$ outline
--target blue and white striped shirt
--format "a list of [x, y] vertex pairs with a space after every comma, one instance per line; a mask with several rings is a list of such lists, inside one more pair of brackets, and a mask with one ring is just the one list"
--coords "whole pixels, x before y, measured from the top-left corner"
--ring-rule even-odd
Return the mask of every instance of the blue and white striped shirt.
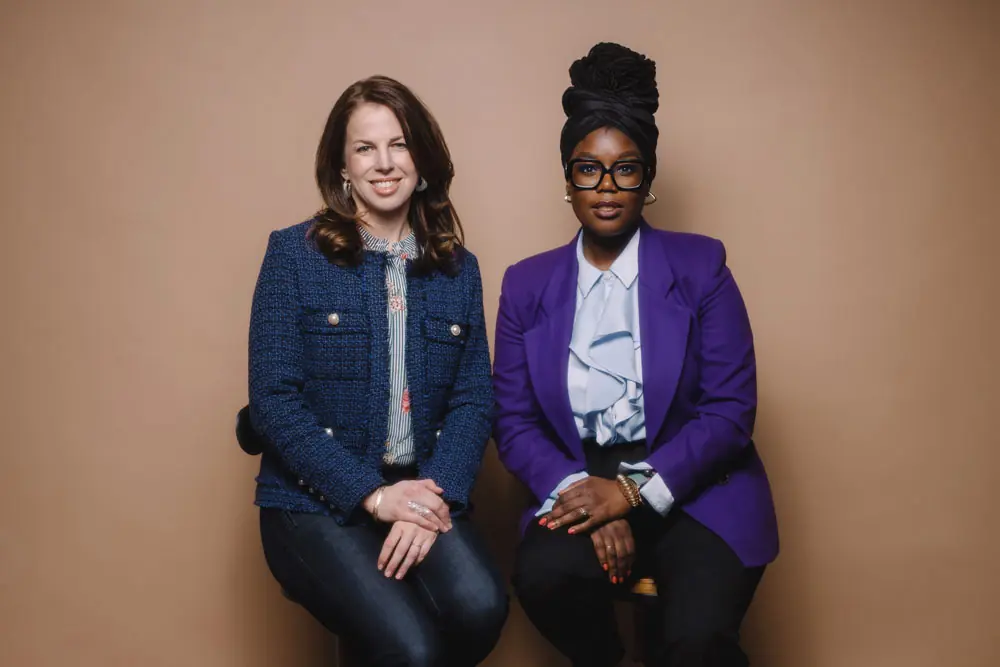
[[388, 337], [390, 356], [390, 399], [388, 433], [383, 460], [386, 464], [404, 466], [414, 464], [416, 460], [413, 439], [409, 392], [407, 383], [405, 362], [407, 307], [407, 278], [406, 260], [418, 256], [419, 248], [412, 232], [398, 243], [393, 243], [375, 236], [360, 223], [358, 227], [366, 250], [370, 252], [386, 253], [388, 257], [385, 282], [387, 291], [389, 333]]

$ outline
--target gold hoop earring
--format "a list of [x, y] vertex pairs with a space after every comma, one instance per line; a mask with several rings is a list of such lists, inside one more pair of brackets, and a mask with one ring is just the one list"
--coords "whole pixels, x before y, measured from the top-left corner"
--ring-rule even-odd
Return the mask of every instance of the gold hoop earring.
[[568, 194], [567, 193], [564, 197], [564, 201], [567, 203], [571, 203], [572, 201], [571, 196]]
[[648, 192], [645, 201], [645, 205], [651, 205], [656, 203], [657, 199], [656, 195], [652, 192]]

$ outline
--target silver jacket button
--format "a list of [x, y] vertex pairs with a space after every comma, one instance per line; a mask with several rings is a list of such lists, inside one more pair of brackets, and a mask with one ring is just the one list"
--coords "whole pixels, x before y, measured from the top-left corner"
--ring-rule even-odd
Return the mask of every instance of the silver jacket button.
[[463, 333], [461, 327], [457, 324], [453, 324], [450, 328], [450, 334], [456, 337]]
[[300, 478], [298, 481], [298, 485], [301, 486], [306, 486], [306, 482], [302, 479]]
[[333, 429], [329, 427], [328, 426], [325, 430], [325, 432], [328, 436], [332, 436], [333, 434]]
[[337, 313], [330, 313], [327, 318], [329, 324], [333, 326], [337, 326], [340, 322], [340, 315]]

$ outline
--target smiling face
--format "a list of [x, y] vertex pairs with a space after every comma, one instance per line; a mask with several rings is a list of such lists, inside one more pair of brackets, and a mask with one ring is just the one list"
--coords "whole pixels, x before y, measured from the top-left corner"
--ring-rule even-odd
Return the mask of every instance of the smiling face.
[[[622, 190], [616, 185], [610, 174], [605, 174], [595, 189], [576, 189], [568, 179], [566, 185], [575, 214], [587, 233], [597, 237], [607, 239], [630, 234], [638, 225], [642, 214], [644, 199], [648, 192], [648, 183], [644, 181], [638, 190]], [[615, 128], [600, 128], [587, 135], [573, 150], [569, 160], [581, 159], [595, 160], [608, 169], [618, 161], [642, 161], [642, 156], [638, 147], [626, 134]], [[625, 164], [622, 171], [616, 174], [620, 184], [627, 186], [629, 164]]]
[[408, 209], [411, 197], [419, 181], [419, 177], [398, 118], [388, 106], [364, 102], [351, 114], [346, 128], [344, 166], [342, 177], [351, 184], [353, 197], [359, 211], [367, 213], [370, 221], [372, 216], [388, 219], [404, 214]]

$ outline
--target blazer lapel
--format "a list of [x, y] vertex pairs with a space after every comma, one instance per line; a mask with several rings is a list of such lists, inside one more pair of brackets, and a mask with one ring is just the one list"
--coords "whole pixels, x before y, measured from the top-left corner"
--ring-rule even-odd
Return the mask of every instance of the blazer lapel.
[[578, 267], [576, 261], [576, 242], [575, 237], [573, 242], [561, 250], [554, 263], [552, 274], [540, 301], [540, 312], [538, 323], [524, 334], [525, 349], [529, 373], [537, 400], [555, 431], [571, 453], [580, 461], [584, 458], [582, 444], [573, 417], [569, 400], [567, 379], [569, 355], [569, 347], [575, 312]]
[[652, 450], [674, 397], [686, 354], [691, 314], [681, 302], [675, 286], [673, 273], [660, 246], [662, 240], [650, 226], [643, 222], [639, 251], [639, 306], [643, 377], [643, 390], [647, 448]]

